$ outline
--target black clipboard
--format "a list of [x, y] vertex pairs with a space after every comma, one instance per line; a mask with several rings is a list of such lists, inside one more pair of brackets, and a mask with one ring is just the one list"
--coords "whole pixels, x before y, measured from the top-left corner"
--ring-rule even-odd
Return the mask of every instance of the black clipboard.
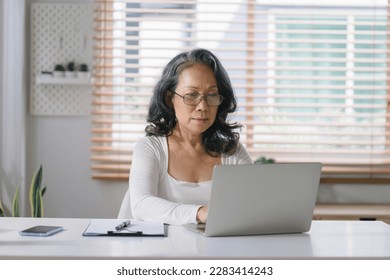
[[143, 232], [141, 231], [131, 232], [127, 232], [123, 230], [121, 231], [107, 231], [107, 236], [143, 236]]

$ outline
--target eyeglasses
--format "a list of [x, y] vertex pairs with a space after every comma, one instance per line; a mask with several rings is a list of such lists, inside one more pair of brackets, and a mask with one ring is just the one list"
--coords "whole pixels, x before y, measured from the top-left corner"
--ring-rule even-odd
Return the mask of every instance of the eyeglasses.
[[210, 106], [219, 106], [222, 102], [224, 98], [222, 95], [216, 94], [211, 94], [203, 95], [196, 93], [189, 93], [184, 95], [184, 96], [179, 94], [172, 90], [169, 90], [173, 93], [177, 95], [182, 98], [184, 103], [187, 105], [194, 106], [198, 105], [201, 101], [202, 99], [206, 100], [207, 104]]

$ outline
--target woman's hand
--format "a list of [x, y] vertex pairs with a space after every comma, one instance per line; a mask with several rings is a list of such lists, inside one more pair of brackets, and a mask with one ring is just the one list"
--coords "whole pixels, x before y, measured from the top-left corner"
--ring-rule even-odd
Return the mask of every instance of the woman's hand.
[[199, 208], [197, 214], [197, 218], [196, 218], [198, 223], [206, 223], [207, 219], [208, 211], [208, 206], [203, 206]]

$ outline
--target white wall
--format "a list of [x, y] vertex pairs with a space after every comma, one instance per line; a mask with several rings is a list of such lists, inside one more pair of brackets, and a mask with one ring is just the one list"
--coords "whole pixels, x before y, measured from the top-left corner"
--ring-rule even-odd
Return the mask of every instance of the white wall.
[[28, 126], [27, 157], [27, 170], [31, 177], [37, 167], [42, 163], [43, 169], [44, 185], [48, 187], [44, 197], [45, 211], [45, 216], [52, 217], [116, 217], [123, 196], [127, 188], [127, 182], [104, 182], [91, 179], [90, 159], [91, 119], [87, 117], [39, 117], [29, 116]]
[[[44, 197], [45, 211], [45, 216], [50, 217], [116, 217], [123, 196], [127, 188], [127, 182], [104, 182], [91, 179], [90, 160], [91, 117], [38, 117], [27, 114], [27, 177], [30, 181], [33, 173], [41, 163], [43, 167], [44, 184], [48, 187]], [[319, 202], [376, 202], [381, 203], [390, 202], [390, 186], [364, 186], [346, 185], [344, 186], [322, 186], [319, 195]], [[27, 3], [38, 2], [65, 2], [63, 1], [37, 1], [31, 0]], [[81, 3], [92, 1], [86, 0], [84, 1], [66, 1]], [[27, 10], [28, 23], [29, 4]]]
[[[49, 117], [33, 116], [28, 113], [27, 122], [27, 177], [29, 182], [35, 170], [42, 164], [43, 168], [43, 185], [48, 187], [44, 197], [45, 217], [98, 217], [104, 218], [117, 216], [122, 199], [127, 188], [127, 182], [104, 182], [91, 179], [90, 143], [91, 135], [91, 117]], [[45, 1], [29, 0], [27, 7], [27, 23], [29, 19], [30, 4], [35, 2], [88, 3], [93, 0], [75, 1]], [[27, 27], [27, 39], [29, 30]], [[27, 65], [27, 70], [31, 66]]]

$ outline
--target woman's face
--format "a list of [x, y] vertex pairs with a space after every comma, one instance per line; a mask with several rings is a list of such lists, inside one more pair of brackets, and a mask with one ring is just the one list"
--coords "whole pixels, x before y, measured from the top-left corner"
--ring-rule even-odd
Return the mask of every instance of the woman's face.
[[[212, 106], [208, 105], [206, 99], [202, 98], [199, 104], [195, 105], [188, 105], [184, 103], [183, 98], [175, 94], [172, 97], [172, 102], [177, 120], [177, 128], [182, 132], [186, 132], [192, 134], [200, 134], [206, 131], [214, 122], [217, 114], [218, 106]], [[186, 94], [199, 94], [204, 97], [210, 94], [219, 94], [216, 79], [212, 70], [209, 66], [202, 64], [196, 64], [184, 69], [180, 74], [178, 78], [178, 83], [175, 92], [183, 97]]]

